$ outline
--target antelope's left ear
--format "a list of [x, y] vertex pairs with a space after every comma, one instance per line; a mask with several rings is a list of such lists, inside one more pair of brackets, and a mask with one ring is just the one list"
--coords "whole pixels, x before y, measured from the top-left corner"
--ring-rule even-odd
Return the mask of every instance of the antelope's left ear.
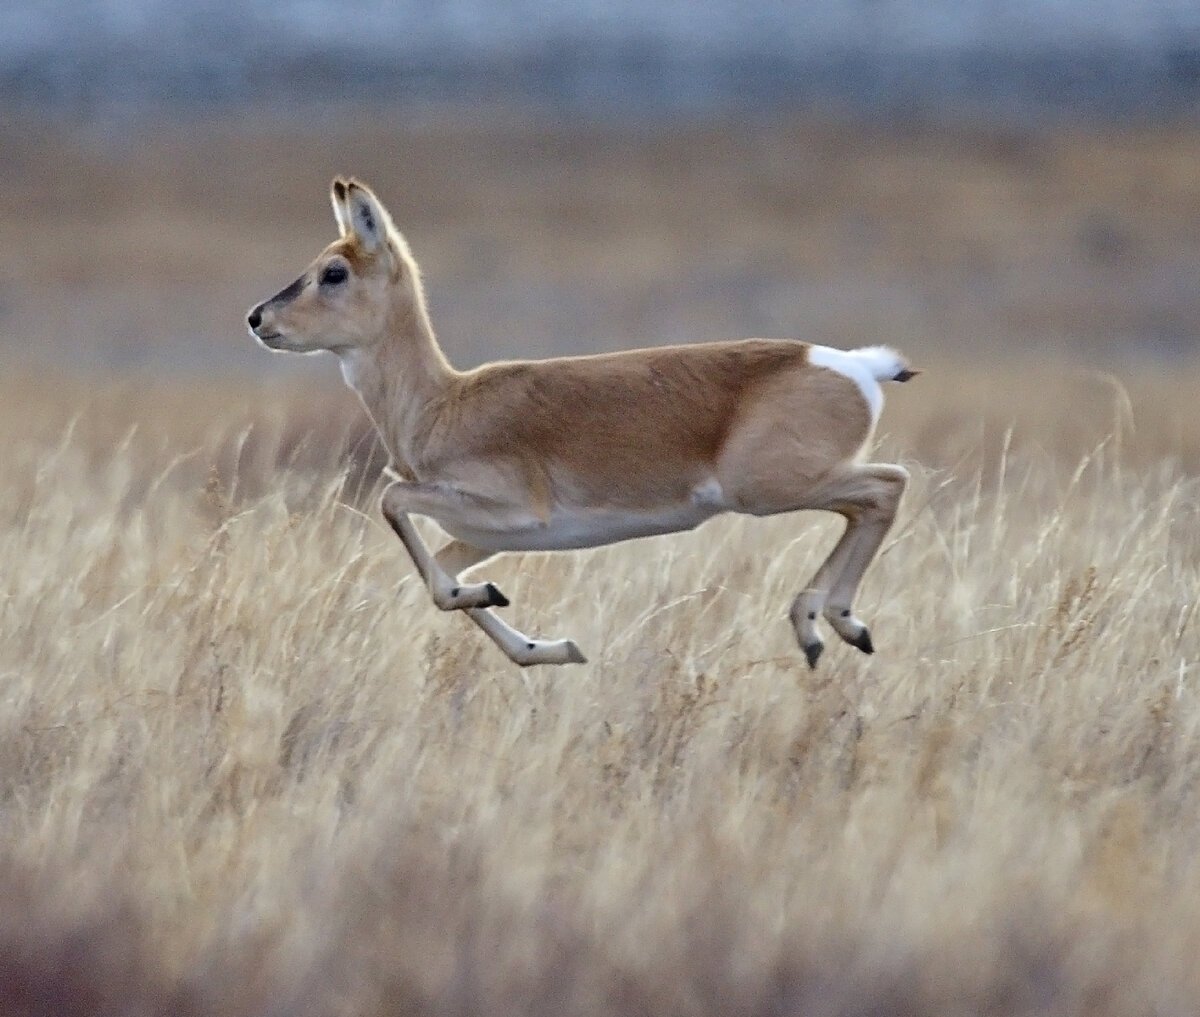
[[388, 211], [370, 189], [361, 183], [351, 180], [346, 185], [345, 208], [348, 220], [349, 232], [355, 236], [363, 249], [369, 253], [377, 252], [385, 247], [394, 228]]
[[333, 210], [341, 238], [347, 237], [351, 230], [350, 215], [347, 202], [348, 190], [348, 183], [343, 179], [339, 177], [331, 182], [330, 197]]

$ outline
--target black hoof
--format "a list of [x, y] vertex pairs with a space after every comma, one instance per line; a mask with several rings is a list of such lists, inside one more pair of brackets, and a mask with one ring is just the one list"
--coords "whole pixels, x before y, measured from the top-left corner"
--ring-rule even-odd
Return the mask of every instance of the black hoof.
[[506, 607], [510, 605], [510, 601], [493, 583], [487, 582], [486, 588], [489, 598], [489, 606], [496, 607]]
[[874, 646], [869, 631], [865, 627], [857, 638], [851, 642], [851, 645], [858, 649], [865, 654], [870, 655], [874, 653]]
[[815, 669], [825, 646], [822, 642], [818, 641], [803, 646], [803, 651], [810, 669]]

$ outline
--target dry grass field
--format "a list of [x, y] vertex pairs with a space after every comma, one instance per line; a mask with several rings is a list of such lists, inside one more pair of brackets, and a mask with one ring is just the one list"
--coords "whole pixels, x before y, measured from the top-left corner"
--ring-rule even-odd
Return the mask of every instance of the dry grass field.
[[[1200, 370], [1186, 359], [1168, 372], [1080, 354], [1088, 318], [1060, 308], [1056, 335], [1073, 337], [1054, 360], [1007, 357], [1002, 347], [952, 349], [948, 335], [904, 340], [927, 373], [909, 386], [889, 386], [878, 458], [901, 461], [915, 474], [900, 520], [867, 578], [860, 608], [879, 651], [870, 659], [832, 640], [818, 670], [805, 666], [786, 619], [787, 606], [837, 532], [831, 519], [715, 520], [692, 533], [560, 556], [509, 556], [485, 568], [513, 600], [507, 615], [531, 632], [577, 639], [588, 666], [518, 672], [464, 619], [435, 611], [381, 520], [375, 459], [359, 410], [320, 360], [316, 375], [232, 381], [186, 372], [123, 376], [64, 370], [15, 353], [33, 337], [53, 345], [67, 313], [86, 326], [88, 298], [152, 292], [129, 328], [179, 342], [181, 307], [229, 317], [229, 344], [244, 343], [237, 321], [250, 302], [285, 282], [329, 233], [277, 147], [257, 170], [231, 156], [212, 180], [178, 180], [201, 195], [188, 215], [163, 152], [144, 167], [111, 157], [144, 186], [171, 227], [158, 232], [116, 172], [63, 168], [60, 142], [38, 138], [4, 162], [16, 181], [56, 165], [67, 185], [22, 194], [6, 187], [0, 329], [9, 352], [0, 378], [0, 1015], [1190, 1015], [1200, 1010]], [[978, 169], [881, 141], [879, 158], [900, 174], [880, 187], [895, 196], [933, 166], [947, 174], [930, 200], [939, 209], [981, 209], [973, 226], [947, 212], [929, 221], [996, 244], [997, 274], [1050, 262], [1078, 243], [1067, 178], [1045, 171], [1021, 198], [995, 183], [1015, 157], [1009, 146], [974, 156]], [[506, 197], [515, 264], [486, 269], [499, 280], [564, 266], [555, 284], [568, 289], [601, 263], [588, 260], [661, 229], [688, 262], [688, 228], [716, 238], [722, 221], [761, 221], [786, 270], [811, 256], [811, 273], [835, 278], [840, 265], [820, 244], [783, 251], [783, 230], [746, 194], [691, 227], [688, 212], [706, 208], [700, 191], [668, 203], [652, 157], [632, 158], [641, 204], [609, 233], [549, 243], [520, 232], [518, 173], [506, 163], [461, 178]], [[1090, 173], [1076, 175], [1096, 207], [1117, 208], [1141, 241], [1086, 279], [1096, 293], [1122, 274], [1188, 262], [1196, 241], [1178, 220], [1194, 191], [1194, 138], [1157, 146], [1090, 138], [1046, 142], [1055, 153], [1106, 152]], [[884, 235], [898, 264], [915, 274], [954, 274], [951, 256], [919, 229], [918, 204], [877, 200]], [[424, 213], [432, 265], [465, 287], [470, 264], [455, 227], [492, 205], [470, 203]], [[562, 189], [603, 195], [620, 153], [580, 182], [563, 170]], [[865, 336], [852, 313], [815, 337], [850, 345]], [[612, 284], [628, 310], [659, 290]], [[544, 142], [533, 162], [555, 164], [569, 144]], [[486, 343], [446, 337], [461, 364]], [[648, 249], [643, 273], [665, 291], [679, 264], [655, 277]], [[228, 227], [240, 241], [229, 265], [217, 255]], [[1001, 318], [997, 335], [1051, 327]], [[287, 194], [271, 192], [267, 178], [278, 165]], [[198, 209], [208, 203], [216, 224], [204, 233]], [[631, 343], [633, 317], [611, 329]], [[1188, 329], [1191, 304], [1169, 305]]]

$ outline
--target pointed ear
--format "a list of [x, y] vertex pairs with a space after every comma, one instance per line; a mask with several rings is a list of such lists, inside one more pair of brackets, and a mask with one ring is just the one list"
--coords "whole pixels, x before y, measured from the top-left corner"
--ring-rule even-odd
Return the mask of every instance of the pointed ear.
[[347, 185], [346, 207], [349, 219], [349, 230], [358, 240], [363, 249], [369, 253], [374, 253], [386, 246], [389, 236], [394, 230], [389, 213], [372, 191], [363, 184], [352, 180]]
[[340, 235], [344, 238], [350, 233], [351, 227], [350, 213], [347, 201], [348, 193], [348, 186], [346, 181], [339, 177], [332, 180], [330, 195], [333, 212], [339, 228]]

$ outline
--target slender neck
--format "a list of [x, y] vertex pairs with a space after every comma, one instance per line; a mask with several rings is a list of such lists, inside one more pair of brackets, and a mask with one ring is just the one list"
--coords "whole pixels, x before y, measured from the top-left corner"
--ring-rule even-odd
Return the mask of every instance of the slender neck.
[[428, 418], [457, 374], [444, 355], [433, 332], [422, 294], [418, 290], [415, 301], [393, 308], [383, 333], [373, 347], [340, 353], [343, 375], [348, 385], [356, 391], [376, 426], [389, 453], [399, 466], [406, 466], [411, 473], [419, 457], [421, 439], [427, 427]]

